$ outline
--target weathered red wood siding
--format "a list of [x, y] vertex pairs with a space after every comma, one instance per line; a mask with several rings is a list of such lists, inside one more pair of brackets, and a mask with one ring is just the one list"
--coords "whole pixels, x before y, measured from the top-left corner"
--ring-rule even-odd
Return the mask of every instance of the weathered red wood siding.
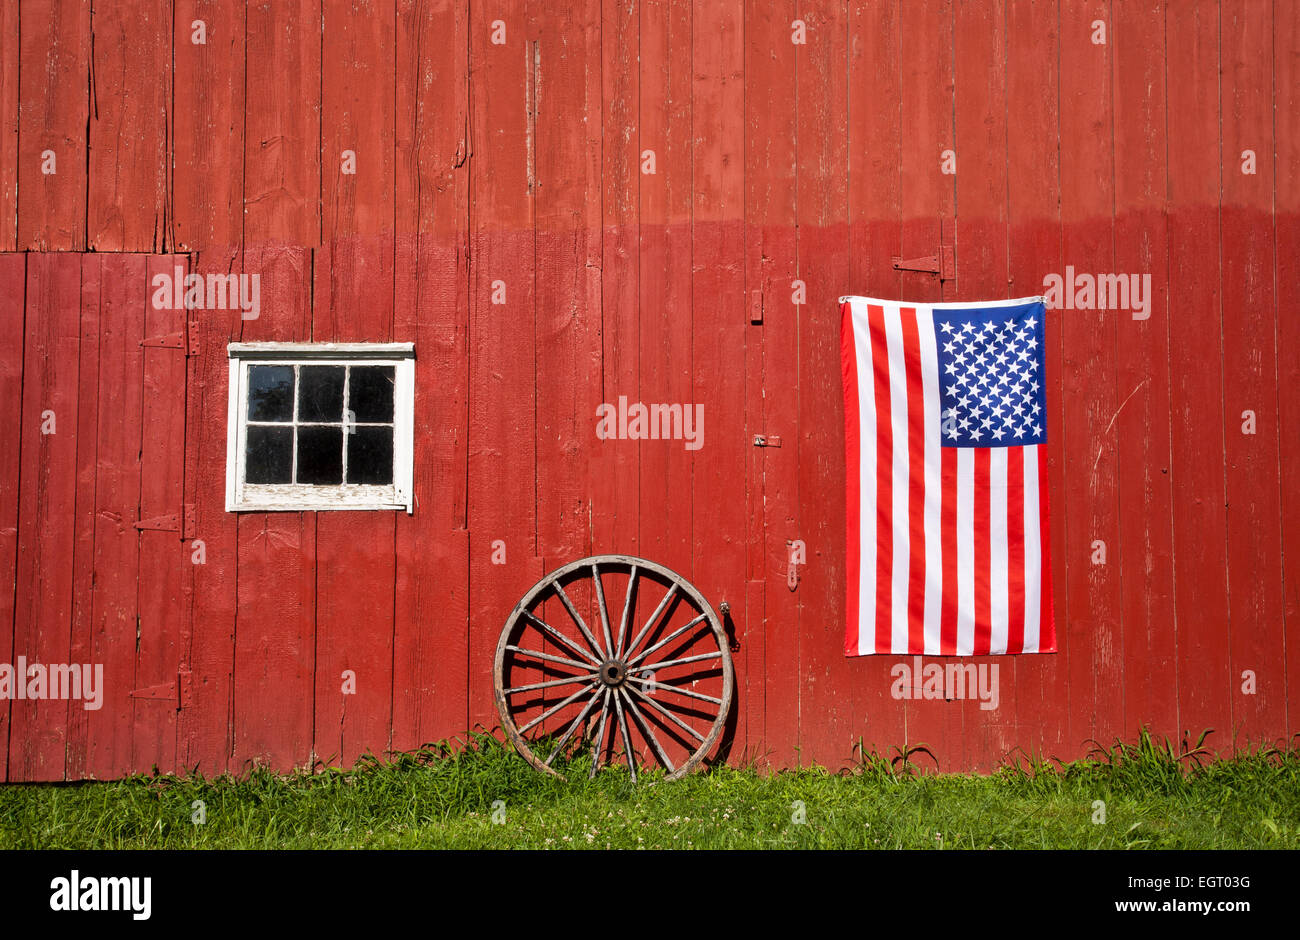
[[[1286, 740], [1300, 732], [1300, 292], [1300, 7], [1263, 0], [942, 0], [515, 3], [151, 0], [128, 4], [10, 0], [0, 10], [0, 461], [0, 603], [8, 660], [104, 663], [108, 691], [98, 712], [71, 702], [0, 701], [0, 777], [14, 781], [347, 763], [494, 724], [489, 666], [498, 631], [513, 603], [544, 571], [592, 552], [638, 553], [674, 568], [731, 611], [738, 685], [729, 756], [777, 765], [846, 763], [856, 752], [925, 742], [941, 769], [987, 768], [1016, 751], [1067, 757], [1144, 725], [1175, 738], [1213, 728], [1217, 747]], [[843, 464], [836, 297], [847, 293], [948, 301], [1033, 294], [1068, 265], [1089, 273], [1150, 273], [1152, 315], [1066, 310], [1049, 317], [1050, 501], [1059, 655], [997, 658], [1002, 706], [891, 698], [893, 657], [843, 658]], [[414, 341], [417, 351], [415, 513], [225, 513], [226, 345], [230, 340]], [[179, 263], [188, 271], [260, 273], [262, 314], [151, 309], [148, 277]], [[595, 407], [619, 399], [703, 403], [705, 446], [597, 440]], [[890, 260], [935, 254], [955, 249], [956, 280], [893, 270]], [[185, 532], [135, 526], [193, 506]], [[808, 546], [796, 589], [787, 588], [789, 542]], [[181, 674], [185, 705], [149, 694]], [[179, 331], [189, 351], [140, 344]], [[342, 671], [357, 673], [357, 695], [341, 694]], [[357, 175], [340, 174], [343, 151], [355, 151]], [[755, 434], [781, 436], [781, 447], [752, 447]]]

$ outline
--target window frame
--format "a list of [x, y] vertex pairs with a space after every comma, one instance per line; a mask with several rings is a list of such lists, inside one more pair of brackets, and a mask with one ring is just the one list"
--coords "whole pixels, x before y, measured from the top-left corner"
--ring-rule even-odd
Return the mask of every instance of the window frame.
[[[226, 478], [226, 512], [362, 510], [413, 512], [414, 343], [282, 343], [260, 342], [228, 344], [229, 376]], [[246, 448], [248, 379], [251, 365], [359, 365], [394, 367], [393, 424], [393, 482], [389, 484], [249, 484], [244, 481]]]

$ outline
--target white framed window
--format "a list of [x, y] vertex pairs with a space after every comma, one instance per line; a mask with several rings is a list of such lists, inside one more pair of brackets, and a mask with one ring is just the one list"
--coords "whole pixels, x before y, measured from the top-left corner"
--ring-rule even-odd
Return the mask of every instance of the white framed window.
[[323, 510], [413, 510], [412, 488], [414, 372], [414, 344], [230, 343], [226, 511]]

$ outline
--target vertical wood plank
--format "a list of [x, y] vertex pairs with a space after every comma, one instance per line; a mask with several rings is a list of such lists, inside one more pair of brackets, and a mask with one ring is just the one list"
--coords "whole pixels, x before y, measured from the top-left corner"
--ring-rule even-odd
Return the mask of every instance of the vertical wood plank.
[[[322, 203], [325, 246], [315, 257], [312, 326], [313, 342], [380, 342], [392, 340], [394, 316], [395, 122], [395, 7], [390, 4], [326, 2], [324, 8], [322, 103]], [[365, 751], [382, 757], [388, 749], [392, 722], [395, 549], [395, 513], [334, 511], [316, 513], [317, 579], [316, 584], [315, 751], [320, 760], [350, 765]], [[355, 157], [355, 173], [347, 172], [343, 157], [350, 150]], [[355, 692], [344, 681], [344, 673], [355, 675]], [[366, 583], [368, 592], [356, 592], [355, 584]]]
[[[748, 718], [751, 701], [762, 696], [763, 676], [753, 648], [761, 642], [761, 621], [750, 621], [746, 595], [745, 534], [747, 519], [749, 449], [745, 420], [746, 324], [749, 316], [744, 289], [744, 91], [743, 0], [697, 6], [694, 15], [692, 66], [693, 199], [691, 209], [692, 269], [693, 387], [689, 400], [702, 405], [710, 435], [693, 460], [693, 570], [696, 586], [716, 608], [725, 601], [732, 611], [724, 624], [739, 645], [732, 653], [737, 678], [727, 747], [732, 762], [745, 761], [758, 737]], [[752, 633], [746, 627], [751, 622], [759, 624]]]
[[[1048, 314], [1061, 319], [1064, 354], [1061, 375], [1064, 406], [1063, 430], [1065, 478], [1064, 511], [1067, 588], [1064, 631], [1057, 629], [1058, 643], [1069, 643], [1067, 673], [1070, 690], [1067, 746], [1081, 749], [1089, 738], [1108, 742], [1117, 732], [1122, 713], [1121, 685], [1116, 682], [1124, 639], [1117, 600], [1124, 566], [1119, 544], [1117, 443], [1112, 422], [1120, 405], [1115, 392], [1115, 354], [1121, 310], [1067, 309]], [[1061, 7], [1061, 192], [1064, 262], [1078, 274], [1094, 277], [1114, 270], [1113, 222], [1113, 138], [1110, 45], [1093, 42], [1095, 21], [1109, 22], [1108, 5], [1096, 0], [1064, 0]], [[1105, 544], [1105, 561], [1101, 564], [1099, 552], [1098, 541]]]
[[[142, 521], [182, 512], [184, 468], [186, 355], [183, 350], [147, 346], [144, 352], [144, 400], [140, 453], [143, 468], [139, 499], [139, 517]], [[136, 647], [136, 688], [144, 689], [176, 681], [182, 650], [183, 587], [184, 565], [190, 562], [179, 532], [142, 529], [139, 538], [140, 568], [138, 633]], [[133, 711], [134, 739], [132, 765], [169, 772], [176, 767], [177, 700], [136, 698]], [[151, 284], [155, 274], [189, 270], [186, 257], [165, 255], [148, 258], [146, 278], [131, 285], [137, 302], [145, 307], [144, 321], [146, 338], [186, 331], [186, 310], [168, 305], [156, 308]]]
[[[644, 0], [640, 10], [640, 122], [641, 152], [652, 151], [655, 171], [639, 175], [639, 307], [642, 312], [638, 340], [640, 366], [639, 399], [629, 395], [629, 403], [682, 403], [689, 408], [692, 364], [692, 305], [689, 289], [692, 254], [689, 225], [692, 190], [691, 161], [693, 139], [691, 97], [691, 4], [682, 0]], [[683, 441], [645, 440], [636, 445], [640, 451], [639, 544], [641, 553], [691, 579], [690, 539], [692, 514], [691, 459]], [[705, 416], [706, 447], [709, 425]]]
[[[517, 3], [500, 12], [472, 9], [470, 28], [471, 122], [471, 257], [475, 259], [471, 282], [470, 363], [469, 450], [468, 454], [471, 585], [468, 718], [471, 729], [498, 724], [492, 694], [492, 664], [500, 628], [515, 603], [540, 574], [536, 540], [536, 393], [537, 383], [533, 214], [535, 138], [529, 110], [535, 99], [539, 61], [538, 46], [528, 30], [526, 10]], [[496, 539], [506, 542], [507, 564], [491, 564], [492, 544]], [[505, 24], [505, 42], [492, 43], [494, 19]]]
[[255, 0], [246, 7], [245, 49], [247, 106], [244, 139], [244, 240], [249, 247], [271, 241], [304, 246], [316, 246], [321, 238], [321, 32], [322, 12], [320, 0]]
[[[68, 508], [75, 505], [77, 472], [77, 426], [80, 294], [80, 260], [71, 254], [31, 256], [28, 268], [24, 350], [20, 502], [13, 653], [15, 671], [23, 662], [45, 665], [69, 662], [74, 523]], [[28, 698], [11, 702], [9, 779], [19, 781], [61, 780], [64, 776], [67, 714], [66, 701]]]
[[[94, 540], [96, 521], [96, 483], [98, 456], [98, 391], [100, 320], [103, 269], [106, 261], [118, 261], [102, 255], [81, 255], [77, 430], [77, 468], [75, 504], [72, 508], [74, 532], [69, 664], [93, 664]], [[69, 699], [67, 703], [67, 745], [65, 755], [65, 779], [79, 779], [86, 774], [88, 712], [85, 700]]]
[[[797, 77], [799, 147], [797, 154], [798, 279], [804, 283], [806, 302], [795, 307], [797, 358], [795, 367], [799, 376], [797, 462], [800, 519], [796, 537], [804, 542], [806, 560], [797, 570], [802, 682], [801, 758], [809, 762], [838, 769], [851, 759], [855, 735], [853, 673], [843, 653], [845, 518], [843, 504], [833, 495], [845, 492], [843, 445], [844, 424], [842, 391], [836, 380], [840, 373], [840, 298], [849, 276], [847, 256], [849, 144], [844, 130], [849, 116], [847, 55], [848, 6], [840, 0], [823, 0], [800, 9], [811, 35], [807, 47], [801, 47]], [[773, 589], [790, 591], [778, 582]]]
[[[1220, 13], [1222, 201], [1221, 206], [1223, 334], [1223, 392], [1230, 625], [1228, 644], [1232, 742], [1235, 747], [1280, 743], [1286, 714], [1279, 438], [1283, 432], [1278, 413], [1279, 391], [1294, 396], [1294, 390], [1277, 384], [1277, 319], [1269, 313], [1277, 308], [1272, 273], [1276, 249], [1274, 226], [1274, 162], [1258, 155], [1274, 153], [1273, 59], [1270, 39], [1273, 34], [1273, 5], [1235, 0], [1222, 0]], [[1243, 172], [1247, 149], [1254, 153], [1254, 173]]]
[[1169, 139], [1180, 143], [1169, 148], [1169, 275], [1170, 337], [1172, 428], [1171, 471], [1180, 730], [1194, 743], [1202, 731], [1215, 729], [1208, 746], [1225, 748], [1232, 737], [1223, 722], [1230, 714], [1230, 678], [1224, 654], [1224, 629], [1229, 619], [1223, 438], [1225, 431], [1220, 344], [1222, 336], [1219, 203], [1221, 182], [1219, 141], [1204, 129], [1219, 126], [1219, 4], [1207, 1], [1166, 7], [1167, 123]]
[[17, 4], [5, 4], [0, 9], [0, 251], [12, 252], [17, 248], [17, 192], [19, 161], [19, 69], [21, 52], [19, 41], [19, 9]]
[[[954, 8], [955, 145], [958, 171], [955, 177], [955, 204], [959, 210], [954, 223], [958, 274], [954, 295], [946, 299], [985, 301], [1009, 296], [1008, 151], [1010, 147], [1007, 86], [1006, 13], [1005, 2], [982, 3], [958, 0]], [[992, 769], [1014, 744], [1018, 657], [980, 656], [969, 659], [980, 671], [998, 665], [998, 709], [989, 710], [974, 696], [942, 704], [949, 720], [945, 752], [963, 768]], [[1017, 134], [1015, 147], [1043, 148], [1044, 140], [1027, 140]], [[960, 743], [952, 738], [952, 731], [961, 727]], [[1012, 447], [1006, 453], [1019, 455], [1020, 449]]]
[[146, 305], [140, 293], [146, 282], [146, 256], [133, 254], [100, 265], [96, 456], [92, 615], [89, 662], [103, 664], [105, 691], [102, 707], [86, 715], [84, 774], [107, 780], [140, 769], [133, 763], [134, 713], [135, 699], [128, 694], [136, 688], [136, 645], [139, 627], [140, 539], [134, 524], [139, 519], [144, 399], [144, 352], [139, 342], [145, 338]]
[[1178, 684], [1173, 600], [1172, 495], [1169, 468], [1170, 429], [1169, 328], [1173, 311], [1169, 308], [1166, 215], [1167, 171], [1164, 4], [1156, 0], [1117, 6], [1112, 9], [1115, 125], [1115, 272], [1150, 278], [1147, 318], [1121, 312], [1117, 322], [1116, 370], [1119, 411], [1115, 420], [1120, 486], [1119, 557], [1124, 564], [1120, 600], [1123, 623], [1124, 719], [1118, 733], [1133, 741], [1144, 724], [1158, 737], [1176, 739]]
[[[639, 273], [638, 202], [643, 144], [640, 123], [640, 74], [638, 61], [640, 38], [640, 6], [615, 0], [602, 0], [602, 93], [601, 204], [602, 208], [600, 401], [617, 407], [620, 394], [634, 402], [639, 394]], [[601, 440], [593, 458], [592, 527], [593, 552], [639, 555], [639, 451], [636, 446], [620, 440]]]
[[[22, 441], [23, 354], [27, 256], [19, 253], [0, 253], [0, 348], [7, 351], [0, 359], [0, 455], [0, 569], [6, 582], [16, 577], [19, 540], [18, 535], [20, 500], [20, 452]], [[11, 700], [5, 699], [0, 705], [0, 781], [8, 782]], [[12, 591], [0, 591], [0, 621], [10, 632], [11, 640], [15, 624], [16, 599]]]
[[461, 734], [467, 729], [469, 541], [466, 527], [469, 273], [468, 236], [468, 6], [406, 1], [398, 10], [396, 133], [397, 241], [394, 340], [416, 343], [414, 449], [415, 513], [397, 516], [393, 747], [402, 750]]
[[[761, 418], [755, 432], [798, 442], [799, 390], [797, 367], [795, 306], [790, 302], [796, 271], [796, 160], [797, 156], [796, 71], [807, 57], [796, 43], [792, 22], [800, 16], [792, 4], [768, 5], [748, 2], [746, 10], [746, 291], [761, 291], [763, 321], [753, 338], [762, 344], [762, 378], [746, 391], [761, 398]], [[764, 629], [766, 648], [766, 751], [780, 767], [800, 764], [801, 670], [798, 602], [785, 585], [789, 541], [799, 537], [797, 446], [777, 448], [756, 448], [761, 484], [762, 541], [751, 564], [751, 579], [764, 582]]]
[[[848, 71], [849, 211], [849, 285], [842, 293], [884, 298], [902, 298], [902, 275], [892, 268], [892, 258], [901, 256], [902, 157], [901, 98], [901, 57], [902, 31], [900, 3], [895, 0], [852, 8]], [[865, 755], [888, 755], [891, 747], [904, 744], [904, 707], [890, 696], [892, 658], [868, 655], [850, 661], [857, 731]]]
[[17, 245], [24, 250], [47, 251], [85, 250], [86, 244], [87, 156], [90, 76], [90, 5], [79, 0], [35, 0], [19, 5], [20, 65], [26, 63], [19, 81], [20, 104], [19, 117]]
[[[236, 0], [175, 0], [173, 51], [175, 108], [173, 122], [172, 233], [179, 251], [228, 250], [242, 240], [244, 214], [245, 128], [249, 104], [245, 99], [245, 4]], [[205, 43], [195, 44], [195, 21], [202, 21]], [[260, 99], [255, 99], [252, 108], [260, 108]]]
[[1290, 627], [1286, 648], [1287, 702], [1286, 734], [1289, 742], [1300, 729], [1300, 643], [1291, 640], [1300, 621], [1300, 435], [1286, 429], [1300, 428], [1300, 397], [1283, 391], [1300, 387], [1300, 319], [1285, 312], [1300, 308], [1300, 58], [1283, 52], [1300, 49], [1300, 6], [1276, 4], [1273, 43], [1276, 164], [1275, 168], [1276, 286], [1275, 309], [1278, 343], [1276, 383], [1281, 433], [1280, 448], [1281, 509], [1284, 574], [1282, 615], [1284, 627]]
[[[233, 724], [239, 515], [225, 510], [229, 368], [227, 344], [240, 337], [241, 313], [237, 310], [206, 310], [194, 314], [188, 328], [198, 339], [198, 354], [188, 360], [186, 444], [187, 451], [186, 502], [194, 505], [195, 524], [191, 539], [183, 547], [182, 565], [187, 567], [191, 590], [190, 639], [181, 652], [192, 674], [192, 702], [178, 716], [178, 764], [187, 771], [196, 768], [208, 776], [228, 771], [233, 750]], [[198, 253], [190, 265], [200, 275], [240, 272], [243, 259], [226, 247]], [[263, 316], [277, 316], [275, 308], [265, 306]], [[214, 240], [221, 237], [214, 221]]]
[[[1060, 180], [1059, 69], [1042, 66], [1059, 60], [1058, 10], [1056, 0], [1009, 0], [1007, 7], [1007, 114], [1015, 116], [1016, 135], [1007, 147], [1009, 297], [1042, 294], [1045, 275], [1063, 272], [1060, 214]], [[1048, 312], [1045, 325], [1045, 357], [1048, 424], [1048, 486], [1052, 586], [1057, 614], [1058, 655], [1024, 656], [1016, 665], [1016, 717], [1021, 728], [1017, 744], [1035, 758], [1060, 754], [1065, 743], [1070, 690], [1065, 681], [1069, 652], [1064, 632], [1067, 586], [1065, 575], [1064, 430], [1061, 391], [1062, 348], [1062, 321], [1060, 312]]]
[[[589, 276], [600, 260], [600, 191], [599, 168], [601, 117], [596, 105], [600, 97], [600, 7], [590, 0], [560, 12], [543, 5], [529, 5], [529, 34], [537, 37], [531, 120], [533, 136], [537, 388], [536, 393], [536, 501], [538, 550], [548, 570], [591, 554], [591, 456], [607, 443], [596, 438], [596, 410], [600, 400], [599, 284]], [[628, 581], [615, 572], [601, 573], [609, 606], [621, 606]], [[584, 700], [559, 711], [542, 726], [562, 732], [585, 704]], [[597, 621], [594, 593], [584, 585], [571, 592], [573, 603]], [[568, 697], [574, 688], [544, 690], [538, 697], [543, 708]], [[552, 599], [542, 614], [560, 624], [569, 615]], [[541, 649], [552, 654], [573, 655], [543, 638]]]
[[[265, 764], [280, 770], [309, 764], [312, 757], [316, 644], [316, 513], [273, 512], [238, 514], [236, 597], [232, 772], [242, 772], [252, 765]], [[245, 249], [244, 271], [261, 275], [261, 311], [259, 319], [241, 321], [240, 341], [308, 341], [311, 330], [311, 253], [302, 248], [266, 246]], [[247, 226], [263, 230], [272, 223], [253, 217], [260, 212], [249, 214]], [[265, 211], [273, 214], [277, 208], [267, 204]]]
[[[916, 6], [908, 5], [908, 17], [916, 16], [930, 27], [916, 31], [903, 26], [901, 62], [901, 232], [902, 258], [906, 259], [937, 254], [940, 245], [953, 244], [954, 178], [943, 173], [943, 151], [955, 150], [954, 129], [954, 69], [953, 6], [951, 0], [926, 0]], [[952, 710], [949, 703], [914, 699], [893, 704], [904, 712], [906, 744], [925, 743], [945, 771], [960, 757], [965, 739], [961, 712]], [[944, 285], [932, 274], [903, 272], [900, 282], [901, 298], [921, 302], [946, 300]], [[959, 173], [961, 169], [961, 155], [957, 153]]]
[[87, 245], [95, 251], [161, 251], [170, 241], [168, 210], [170, 206], [169, 126], [172, 101], [172, 0], [148, 0], [130, 4], [104, 4], [92, 10], [92, 70], [94, 95], [91, 103], [88, 146]]

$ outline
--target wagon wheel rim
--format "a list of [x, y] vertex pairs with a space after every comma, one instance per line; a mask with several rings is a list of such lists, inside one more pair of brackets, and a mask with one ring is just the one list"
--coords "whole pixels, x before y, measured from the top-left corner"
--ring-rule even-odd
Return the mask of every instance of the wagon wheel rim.
[[[723, 732], [732, 704], [733, 668], [726, 634], [712, 605], [689, 581], [665, 566], [630, 555], [590, 556], [562, 566], [539, 580], [514, 607], [501, 632], [494, 662], [494, 694], [503, 729], [519, 753], [538, 771], [565, 779], [552, 764], [560, 755], [586, 748], [591, 756], [590, 776], [623, 758], [634, 783], [650, 762], [666, 771], [665, 780], [678, 779], [695, 769], [710, 755]], [[594, 615], [585, 617], [571, 595], [590, 586]], [[555, 700], [534, 703], [535, 715], [520, 706], [523, 695], [548, 694]], [[606, 586], [609, 577], [626, 575], [625, 589], [610, 594]], [[539, 675], [519, 678], [530, 665]], [[538, 610], [550, 602], [552, 609], [543, 617]], [[559, 737], [550, 741], [548, 726]], [[708, 691], [697, 689], [702, 680]]]

